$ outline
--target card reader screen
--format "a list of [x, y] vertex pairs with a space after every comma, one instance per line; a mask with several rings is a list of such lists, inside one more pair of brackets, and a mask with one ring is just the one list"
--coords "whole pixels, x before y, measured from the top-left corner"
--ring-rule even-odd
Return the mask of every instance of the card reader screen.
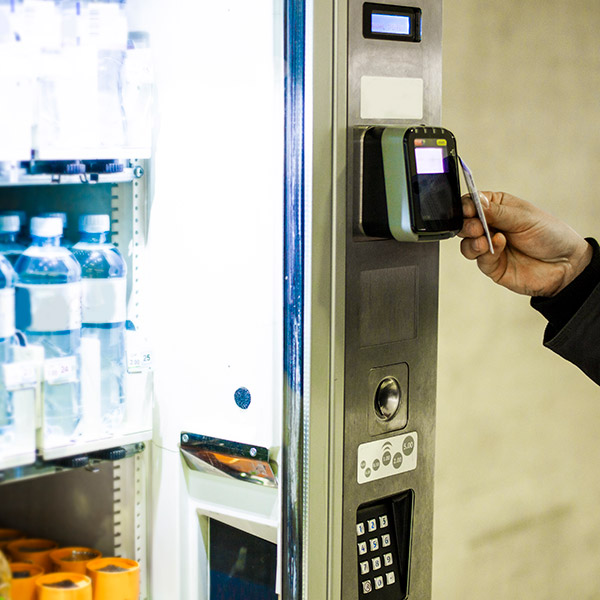
[[412, 200], [413, 224], [419, 232], [429, 233], [444, 230], [458, 230], [462, 223], [462, 213], [458, 183], [458, 177], [455, 157], [450, 155], [450, 147], [455, 148], [453, 137], [441, 136], [427, 137], [415, 130], [409, 137], [409, 145], [408, 149]]
[[444, 161], [444, 153], [442, 148], [433, 147], [435, 148], [417, 147], [415, 151], [416, 166], [417, 174], [430, 174], [443, 173], [445, 172]]

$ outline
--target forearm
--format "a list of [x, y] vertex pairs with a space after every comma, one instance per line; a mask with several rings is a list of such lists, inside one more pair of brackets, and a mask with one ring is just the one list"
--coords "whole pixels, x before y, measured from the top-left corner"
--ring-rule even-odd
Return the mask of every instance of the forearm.
[[576, 279], [555, 296], [550, 298], [538, 297], [531, 298], [531, 305], [549, 320], [544, 336], [544, 345], [579, 367], [593, 380], [600, 384], [600, 247], [594, 239], [587, 239], [593, 250], [591, 262]]

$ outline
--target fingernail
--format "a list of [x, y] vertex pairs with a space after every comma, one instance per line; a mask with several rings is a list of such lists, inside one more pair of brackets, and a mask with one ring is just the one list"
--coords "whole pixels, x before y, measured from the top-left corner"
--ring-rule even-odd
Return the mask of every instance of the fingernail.
[[487, 198], [484, 194], [480, 192], [479, 194], [482, 205], [486, 208], [489, 208], [490, 204], [488, 199]]

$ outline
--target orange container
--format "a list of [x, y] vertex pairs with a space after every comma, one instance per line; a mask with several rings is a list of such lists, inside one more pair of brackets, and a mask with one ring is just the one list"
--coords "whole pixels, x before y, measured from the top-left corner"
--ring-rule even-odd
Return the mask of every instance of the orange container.
[[37, 594], [37, 600], [92, 600], [92, 592], [91, 581], [89, 577], [76, 573], [67, 573], [61, 572], [43, 575], [37, 578], [36, 582]]
[[79, 573], [85, 575], [87, 563], [91, 560], [102, 557], [102, 553], [98, 550], [85, 547], [67, 547], [58, 549], [52, 550], [49, 555], [52, 562], [54, 571], [63, 572], [70, 572]]
[[87, 564], [87, 572], [92, 581], [93, 593], [93, 600], [138, 600], [140, 587], [140, 575], [139, 564], [135, 561], [130, 559], [113, 557], [94, 559]]
[[20, 562], [29, 562], [41, 566], [47, 574], [52, 571], [52, 563], [48, 554], [59, 545], [55, 542], [47, 539], [32, 538], [13, 541], [8, 544], [7, 549], [15, 561]]
[[20, 531], [15, 529], [4, 529], [0, 528], [0, 550], [4, 550], [10, 542], [21, 539], [25, 539], [26, 535]]
[[36, 600], [36, 587], [35, 583], [38, 577], [42, 575], [44, 571], [42, 567], [28, 563], [11, 563], [12, 576], [13, 576], [11, 589], [12, 595], [12, 600]]

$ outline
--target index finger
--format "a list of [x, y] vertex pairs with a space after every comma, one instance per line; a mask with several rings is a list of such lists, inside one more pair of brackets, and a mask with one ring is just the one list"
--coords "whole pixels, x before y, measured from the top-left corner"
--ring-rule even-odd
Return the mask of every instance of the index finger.
[[466, 194], [461, 197], [463, 216], [466, 218], [472, 218], [477, 216], [476, 206], [471, 198], [470, 194]]

